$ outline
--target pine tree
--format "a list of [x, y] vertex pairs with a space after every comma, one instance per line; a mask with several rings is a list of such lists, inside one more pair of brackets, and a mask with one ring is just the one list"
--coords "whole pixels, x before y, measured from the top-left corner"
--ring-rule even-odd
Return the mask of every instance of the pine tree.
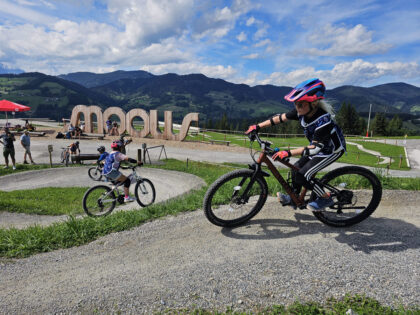
[[336, 116], [336, 120], [338, 125], [340, 126], [343, 131], [344, 134], [351, 135], [356, 135], [360, 134], [361, 128], [360, 121], [360, 117], [357, 112], [353, 105], [349, 104], [347, 104], [344, 102]]
[[405, 132], [402, 129], [403, 123], [401, 119], [398, 115], [394, 115], [394, 116], [390, 122], [389, 122], [387, 130], [388, 131], [387, 134], [391, 136], [396, 136], [401, 135]]
[[387, 134], [388, 128], [388, 122], [384, 114], [382, 113], [376, 113], [376, 114], [372, 122], [372, 130], [374, 131], [374, 135], [380, 136], [386, 136]]

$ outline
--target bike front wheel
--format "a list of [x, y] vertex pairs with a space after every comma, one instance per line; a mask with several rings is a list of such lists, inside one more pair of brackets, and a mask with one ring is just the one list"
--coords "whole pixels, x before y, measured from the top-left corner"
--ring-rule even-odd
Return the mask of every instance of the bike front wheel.
[[140, 205], [143, 207], [146, 207], [154, 203], [156, 195], [155, 189], [153, 184], [150, 180], [143, 178], [143, 179], [138, 181], [135, 187], [135, 196], [138, 203]]
[[114, 192], [110, 187], [103, 185], [99, 185], [90, 188], [84, 195], [83, 200], [83, 208], [86, 214], [92, 217], [96, 217], [105, 216], [111, 213], [115, 207], [117, 199]]
[[88, 169], [88, 174], [90, 178], [96, 181], [98, 181], [102, 178], [102, 174], [101, 170], [96, 167], [92, 167]]
[[236, 170], [226, 174], [215, 181], [209, 188], [204, 198], [203, 207], [206, 216], [209, 221], [217, 226], [228, 227], [234, 227], [242, 224], [246, 222], [256, 215], [262, 208], [266, 201], [268, 193], [268, 188], [265, 179], [261, 176], [257, 176], [253, 178], [255, 172], [251, 170]]
[[[334, 203], [331, 207], [327, 208], [321, 212], [313, 212], [316, 217], [322, 222], [330, 226], [339, 227], [344, 227], [353, 225], [362, 221], [371, 215], [379, 205], [382, 194], [382, 187], [380, 182], [376, 175], [366, 168], [355, 166], [349, 166], [336, 169], [326, 174], [320, 181], [325, 191], [330, 193]], [[317, 197], [312, 192], [310, 201]]]

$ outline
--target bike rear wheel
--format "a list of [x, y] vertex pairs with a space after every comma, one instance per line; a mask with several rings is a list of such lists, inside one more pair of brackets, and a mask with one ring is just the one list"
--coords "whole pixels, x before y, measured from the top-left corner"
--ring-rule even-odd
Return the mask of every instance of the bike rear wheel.
[[90, 188], [84, 195], [83, 200], [83, 208], [86, 214], [92, 217], [96, 217], [105, 216], [111, 213], [115, 207], [117, 199], [114, 192], [110, 187], [103, 185], [99, 185]]
[[209, 188], [204, 198], [203, 207], [206, 216], [209, 221], [217, 226], [228, 227], [232, 227], [240, 225], [246, 222], [256, 215], [261, 209], [266, 201], [268, 193], [268, 188], [265, 179], [261, 176], [256, 176], [253, 180], [254, 170], [236, 170], [224, 175], [215, 181]]
[[88, 169], [88, 174], [90, 178], [96, 181], [99, 181], [102, 177], [102, 173], [100, 169], [97, 168], [99, 167], [92, 167]]
[[[349, 166], [336, 169], [323, 176], [320, 181], [325, 191], [330, 192], [335, 204], [321, 212], [313, 212], [316, 217], [322, 222], [330, 226], [339, 227], [344, 227], [356, 224], [362, 221], [371, 215], [379, 205], [382, 194], [382, 187], [380, 182], [376, 175], [366, 168], [355, 166]], [[315, 200], [316, 196], [313, 192], [310, 197], [310, 201]]]
[[137, 182], [135, 188], [135, 193], [136, 199], [139, 205], [143, 206], [141, 207], [146, 207], [154, 203], [156, 195], [155, 189], [153, 184], [150, 180], [143, 178], [143, 179]]

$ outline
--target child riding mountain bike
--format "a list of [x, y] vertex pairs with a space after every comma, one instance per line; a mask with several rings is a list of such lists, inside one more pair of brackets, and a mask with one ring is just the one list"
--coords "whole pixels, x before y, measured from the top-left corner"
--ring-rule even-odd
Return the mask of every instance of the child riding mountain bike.
[[131, 202], [137, 200], [129, 195], [129, 189], [131, 182], [131, 180], [119, 171], [120, 163], [123, 161], [127, 161], [130, 163], [136, 163], [139, 165], [143, 164], [138, 161], [127, 156], [120, 152], [124, 144], [120, 140], [112, 142], [111, 147], [113, 151], [105, 158], [105, 164], [103, 169], [102, 174], [106, 176], [106, 178], [112, 181], [117, 181], [124, 184], [124, 195], [125, 193], [124, 202]]
[[[284, 97], [287, 101], [294, 102], [295, 108], [288, 112], [274, 115], [270, 119], [249, 127], [245, 134], [257, 132], [262, 128], [271, 126], [291, 120], [299, 120], [304, 130], [305, 135], [310, 142], [308, 146], [298, 148], [290, 150], [279, 151], [272, 156], [273, 160], [277, 159], [281, 160], [297, 155], [301, 156], [295, 164], [299, 169], [299, 171], [292, 171], [292, 180], [294, 191], [298, 194], [303, 186], [311, 190], [316, 194], [317, 198], [306, 206], [313, 211], [322, 211], [327, 207], [331, 206], [334, 202], [329, 194], [327, 193], [312, 180], [316, 173], [323, 169], [337, 160], [342, 156], [346, 149], [346, 143], [342, 132], [340, 128], [333, 119], [333, 113], [332, 106], [324, 100], [324, 96], [326, 88], [323, 82], [316, 78], [301, 82]], [[292, 204], [292, 200], [288, 194], [283, 194], [277, 193], [279, 201], [283, 206]]]

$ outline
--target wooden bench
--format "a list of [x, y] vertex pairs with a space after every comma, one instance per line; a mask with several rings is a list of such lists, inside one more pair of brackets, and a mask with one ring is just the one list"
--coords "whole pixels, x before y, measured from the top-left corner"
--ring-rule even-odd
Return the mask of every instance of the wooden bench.
[[231, 141], [219, 140], [210, 140], [208, 141], [212, 144], [220, 144], [218, 143], [223, 144], [227, 144], [225, 145], [229, 146]]
[[[105, 135], [103, 134], [86, 133], [82, 133], [80, 137], [80, 139], [94, 139], [103, 140]], [[76, 138], [78, 138], [77, 136]]]
[[72, 163], [77, 163], [81, 164], [82, 161], [89, 160], [96, 160], [98, 159], [100, 155], [98, 154], [82, 154], [78, 155], [71, 155], [71, 159]]
[[[46, 132], [40, 132], [34, 131], [30, 131], [29, 134], [31, 136], [45, 136]], [[12, 129], [11, 133], [15, 135], [21, 135], [25, 132], [23, 131], [13, 131]]]

